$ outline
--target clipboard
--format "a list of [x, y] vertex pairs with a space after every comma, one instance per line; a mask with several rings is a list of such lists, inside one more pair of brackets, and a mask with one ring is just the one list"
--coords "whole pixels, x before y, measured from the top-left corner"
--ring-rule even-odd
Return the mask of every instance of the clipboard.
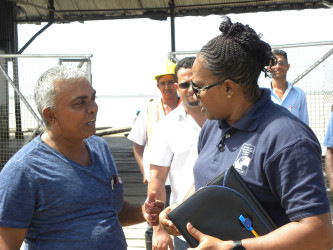
[[191, 196], [168, 214], [168, 216], [191, 247], [196, 247], [199, 242], [189, 234], [186, 227], [187, 223], [191, 222], [193, 226], [203, 233], [216, 237], [223, 240], [242, 240], [240, 239], [255, 237], [254, 233], [240, 221], [240, 216], [251, 222], [251, 227], [259, 236], [264, 235], [278, 228], [273, 221], [253, 194], [235, 168], [231, 166], [204, 186], [198, 190]]

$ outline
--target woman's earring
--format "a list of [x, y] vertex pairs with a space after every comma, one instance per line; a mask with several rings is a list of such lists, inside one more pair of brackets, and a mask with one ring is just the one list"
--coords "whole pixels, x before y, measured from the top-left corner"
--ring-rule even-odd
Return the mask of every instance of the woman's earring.
[[227, 98], [230, 99], [231, 97], [231, 95], [227, 95]]

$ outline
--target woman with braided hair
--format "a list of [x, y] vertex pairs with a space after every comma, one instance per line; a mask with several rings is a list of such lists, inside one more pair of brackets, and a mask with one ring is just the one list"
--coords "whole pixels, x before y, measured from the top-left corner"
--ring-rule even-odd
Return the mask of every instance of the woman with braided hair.
[[[258, 83], [259, 75], [263, 72], [267, 76], [266, 66], [273, 65], [277, 62], [272, 54], [270, 45], [261, 40], [260, 36], [250, 26], [239, 23], [232, 23], [229, 18], [225, 17], [220, 26], [221, 35], [214, 38], [205, 45], [198, 54], [192, 69], [193, 73], [192, 89], [208, 119], [202, 128], [198, 144], [198, 150], [199, 156], [194, 166], [195, 191], [199, 189], [221, 172], [233, 165], [279, 228], [266, 235], [255, 238], [250, 238], [239, 241], [224, 241], [204, 234], [196, 230], [189, 222], [188, 230], [199, 242], [197, 249], [328, 249], [333, 248], [333, 232], [330, 214], [329, 202], [326, 194], [321, 165], [321, 146], [312, 130], [305, 124], [301, 122], [286, 109], [273, 103], [270, 96], [270, 90], [259, 88]], [[166, 215], [172, 208], [166, 208], [160, 215], [160, 222], [168, 232], [175, 235], [179, 233]]]

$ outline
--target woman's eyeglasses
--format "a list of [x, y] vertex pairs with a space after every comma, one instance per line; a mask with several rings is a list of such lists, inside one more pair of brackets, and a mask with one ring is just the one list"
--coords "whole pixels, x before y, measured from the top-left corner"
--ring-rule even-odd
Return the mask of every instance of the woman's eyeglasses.
[[203, 91], [205, 91], [219, 84], [223, 84], [227, 79], [226, 79], [219, 81], [215, 83], [201, 87], [199, 87], [192, 81], [191, 80], [191, 85], [194, 93], [197, 98], [201, 97], [200, 96], [200, 93]]

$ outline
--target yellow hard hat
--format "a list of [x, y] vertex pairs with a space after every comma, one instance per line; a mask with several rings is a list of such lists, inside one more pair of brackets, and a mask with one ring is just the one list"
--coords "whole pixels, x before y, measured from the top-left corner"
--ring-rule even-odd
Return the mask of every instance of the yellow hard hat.
[[173, 62], [169, 60], [167, 60], [167, 68], [166, 73], [157, 75], [153, 78], [156, 80], [160, 77], [166, 75], [174, 75], [175, 71], [176, 64]]

